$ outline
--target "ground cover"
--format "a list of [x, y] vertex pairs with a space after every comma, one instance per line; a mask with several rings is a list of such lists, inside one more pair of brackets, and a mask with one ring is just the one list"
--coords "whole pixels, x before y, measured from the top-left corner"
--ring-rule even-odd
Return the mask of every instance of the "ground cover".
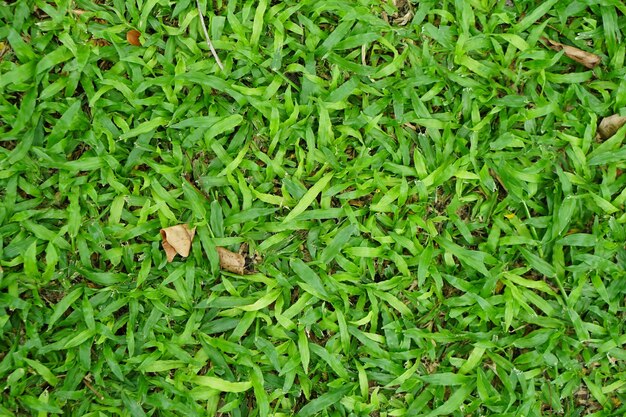
[[[626, 411], [625, 318], [626, 266], [626, 167], [626, 72], [625, 67], [626, 6], [620, 1], [431, 1], [385, 3], [378, 0], [210, 1], [199, 4], [220, 65], [209, 50], [194, 1], [0, 1], [0, 414], [10, 416], [191, 416], [623, 416]], [[160, 229], [185, 224], [196, 230], [188, 255], [168, 261]], [[245, 263], [228, 269], [221, 258], [229, 254]]]

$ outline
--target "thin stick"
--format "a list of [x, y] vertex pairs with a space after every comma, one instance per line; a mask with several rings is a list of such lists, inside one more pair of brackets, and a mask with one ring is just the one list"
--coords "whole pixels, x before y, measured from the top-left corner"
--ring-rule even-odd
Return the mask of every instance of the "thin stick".
[[101, 400], [105, 399], [104, 398], [104, 396], [98, 391], [88, 382], [87, 377], [86, 377], [82, 379], [84, 380], [83, 381], [86, 386]]
[[224, 70], [224, 67], [211, 41], [204, 21], [204, 17], [201, 11], [200, 5], [200, 1], [196, 0], [197, 4], [198, 11], [201, 24], [206, 40], [206, 42], [210, 49], [212, 54], [221, 70]]

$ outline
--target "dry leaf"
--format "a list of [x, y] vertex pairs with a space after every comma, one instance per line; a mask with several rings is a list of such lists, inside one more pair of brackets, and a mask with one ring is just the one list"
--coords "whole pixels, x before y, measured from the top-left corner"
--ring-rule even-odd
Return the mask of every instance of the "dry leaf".
[[567, 56], [575, 61], [580, 63], [586, 67], [591, 69], [598, 65], [601, 61], [600, 56], [584, 51], [575, 47], [570, 46], [545, 38], [543, 38], [549, 45], [552, 50], [559, 51], [563, 50]]
[[389, 17], [386, 12], [382, 11], [382, 16], [386, 23], [391, 23], [398, 26], [405, 26], [410, 22], [414, 15], [412, 10], [411, 3], [407, 0], [393, 0], [393, 4], [398, 11]]
[[131, 29], [133, 30], [128, 31], [126, 35], [127, 41], [132, 45], [137, 46], [141, 46], [140, 37], [141, 33], [135, 29]]
[[177, 253], [178, 254], [185, 258], [189, 255], [196, 228], [191, 229], [186, 225], [184, 224], [161, 229], [160, 233], [162, 237], [162, 245], [166, 253], [168, 262], [172, 262]]
[[107, 40], [99, 38], [92, 38], [90, 42], [91, 42], [91, 44], [95, 46], [102, 47], [112, 45]]
[[4, 42], [0, 42], [0, 60], [2, 59], [6, 52], [7, 53], [9, 50], [9, 44]]
[[607, 139], [614, 135], [620, 127], [621, 128], [626, 122], [626, 116], [621, 116], [617, 114], [611, 116], [603, 118], [598, 127], [597, 131], [601, 139]]
[[399, 26], [404, 26], [408, 24], [411, 20], [413, 17], [413, 13], [414, 12], [410, 11], [407, 13], [402, 17], [400, 17], [396, 19], [394, 19], [394, 23]]
[[399, 26], [405, 26], [410, 22], [414, 15], [412, 10], [411, 3], [407, 0], [394, 0], [393, 2], [398, 11], [396, 15], [392, 16], [393, 20], [393, 23]]
[[216, 247], [219, 255], [220, 263], [220, 267], [223, 269], [236, 274], [243, 275], [245, 266], [245, 258], [240, 254], [232, 252], [222, 247]]

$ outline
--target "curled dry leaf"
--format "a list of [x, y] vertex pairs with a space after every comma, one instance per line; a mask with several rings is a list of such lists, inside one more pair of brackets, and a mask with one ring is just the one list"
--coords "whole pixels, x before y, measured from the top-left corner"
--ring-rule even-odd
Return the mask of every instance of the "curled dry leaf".
[[128, 31], [126, 35], [127, 41], [132, 45], [137, 46], [141, 46], [140, 37], [141, 33], [135, 29], [131, 29], [133, 30]]
[[599, 125], [597, 130], [598, 134], [601, 139], [607, 139], [614, 135], [626, 122], [626, 116], [621, 116], [616, 114], [611, 116], [603, 118]]
[[238, 253], [232, 252], [222, 247], [216, 247], [219, 255], [220, 265], [221, 268], [228, 271], [236, 274], [243, 275], [245, 266], [245, 257]]
[[92, 45], [100, 47], [103, 47], [111, 45], [107, 40], [99, 38], [92, 38], [90, 41]]
[[398, 26], [405, 26], [410, 22], [414, 15], [412, 10], [411, 3], [407, 0], [393, 0], [393, 4], [398, 11], [389, 17], [386, 12], [382, 12], [382, 17], [387, 23], [391, 23]]
[[544, 41], [548, 43], [550, 48], [556, 51], [561, 51], [562, 49], [567, 56], [575, 61], [580, 63], [586, 67], [591, 69], [598, 65], [601, 61], [600, 56], [582, 50], [578, 48], [562, 44], [562, 43], [545, 38], [543, 37]]
[[161, 229], [160, 233], [162, 237], [162, 245], [166, 253], [168, 262], [172, 262], [177, 253], [178, 254], [185, 258], [189, 255], [196, 228], [191, 229], [186, 225], [183, 224]]
[[399, 26], [405, 26], [410, 22], [414, 15], [412, 9], [411, 3], [407, 0], [394, 0], [394, 4], [398, 10], [397, 14], [391, 17], [393, 18], [393, 23]]

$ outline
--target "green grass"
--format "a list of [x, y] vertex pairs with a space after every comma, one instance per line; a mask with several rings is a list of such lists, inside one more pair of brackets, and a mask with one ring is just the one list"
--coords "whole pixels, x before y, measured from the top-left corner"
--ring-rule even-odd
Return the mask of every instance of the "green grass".
[[[502, 1], [485, 0], [423, 1], [394, 5], [378, 0], [203, 1], [209, 35], [225, 68], [220, 71], [206, 44], [194, 0], [85, 1], [3, 0], [0, 11], [0, 416], [293, 416], [622, 416], [626, 414], [626, 213], [626, 126], [604, 141], [595, 135], [602, 118], [626, 112], [626, 7], [620, 0]], [[159, 229], [183, 223], [198, 227], [191, 254], [167, 264]], [[547, 47], [543, 37], [599, 55], [603, 61], [592, 70]], [[221, 271], [216, 246], [244, 252], [251, 261], [246, 276]], [[142, 46], [130, 45], [125, 36], [130, 29], [140, 30]]]

